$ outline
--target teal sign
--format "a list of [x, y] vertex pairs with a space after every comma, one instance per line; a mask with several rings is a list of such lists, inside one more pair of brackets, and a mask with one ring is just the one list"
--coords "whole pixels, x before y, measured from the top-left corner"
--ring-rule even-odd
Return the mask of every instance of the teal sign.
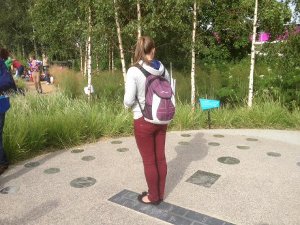
[[219, 108], [220, 106], [220, 100], [204, 99], [199, 99], [200, 104], [201, 108], [203, 111], [215, 108]]

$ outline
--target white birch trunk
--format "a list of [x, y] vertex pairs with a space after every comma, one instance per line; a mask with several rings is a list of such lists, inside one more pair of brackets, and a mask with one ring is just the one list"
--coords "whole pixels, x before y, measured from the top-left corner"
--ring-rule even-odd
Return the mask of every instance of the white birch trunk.
[[115, 70], [114, 56], [114, 49], [112, 45], [111, 52], [111, 69], [113, 73]]
[[140, 4], [140, 0], [137, 0], [137, 11], [138, 25], [138, 39], [140, 38], [142, 34], [141, 23], [141, 11]]
[[256, 53], [255, 46], [256, 37], [257, 23], [257, 18], [258, 4], [258, 0], [256, 0], [255, 3], [254, 17], [253, 24], [253, 32], [252, 39], [251, 56], [250, 74], [249, 77], [249, 86], [248, 103], [248, 107], [252, 107], [253, 95], [253, 88], [254, 76], [255, 58]]
[[192, 39], [192, 57], [191, 74], [191, 102], [192, 108], [194, 111], [195, 107], [195, 44], [196, 32], [197, 14], [197, 4], [195, 0], [194, 4], [193, 13], [193, 22]]
[[97, 53], [96, 56], [96, 71], [99, 72], [100, 71], [99, 66], [99, 57]]
[[[109, 58], [109, 62], [108, 69], [110, 73], [112, 69], [111, 62], [111, 46], [109, 46], [108, 56]], [[111, 44], [111, 43], [110, 42], [110, 44]]]
[[88, 33], [87, 50], [87, 67], [88, 85], [88, 91], [89, 91], [88, 95], [90, 98], [92, 87], [92, 78], [91, 74], [92, 70], [91, 65], [92, 61], [91, 52], [91, 9], [89, 6], [89, 10], [88, 25]]
[[84, 65], [84, 69], [83, 74], [85, 78], [87, 74], [87, 65], [88, 51], [88, 39], [85, 44], [85, 52]]
[[118, 9], [117, 5], [116, 0], [114, 0], [115, 17], [116, 26], [117, 28], [117, 32], [119, 44], [120, 55], [122, 67], [122, 71], [124, 80], [125, 83], [126, 79], [126, 67], [125, 62], [124, 51], [122, 42], [121, 31], [119, 21], [118, 15], [118, 11], [117, 9]]
[[83, 71], [84, 67], [83, 69], [83, 63], [84, 59], [83, 58], [83, 53], [82, 46], [81, 43], [79, 47], [80, 49], [79, 48], [80, 54], [80, 70], [83, 75]]

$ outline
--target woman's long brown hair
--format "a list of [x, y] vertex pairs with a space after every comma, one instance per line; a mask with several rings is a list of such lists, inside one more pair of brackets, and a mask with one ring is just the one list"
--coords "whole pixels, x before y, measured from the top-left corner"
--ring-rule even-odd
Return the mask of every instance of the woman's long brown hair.
[[142, 60], [148, 64], [151, 63], [146, 59], [145, 55], [149, 54], [155, 47], [155, 45], [154, 40], [147, 36], [143, 36], [139, 38], [136, 44], [135, 52], [134, 57], [134, 65], [138, 63], [141, 59]]

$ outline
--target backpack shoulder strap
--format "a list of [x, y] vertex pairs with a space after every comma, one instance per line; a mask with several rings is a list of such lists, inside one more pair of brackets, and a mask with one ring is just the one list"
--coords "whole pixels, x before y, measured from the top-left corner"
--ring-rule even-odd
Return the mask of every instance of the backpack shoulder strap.
[[138, 63], [134, 66], [140, 69], [143, 74], [144, 74], [146, 78], [150, 75], [151, 75], [148, 71], [143, 68], [143, 67]]
[[[145, 76], [146, 78], [151, 74], [145, 70], [138, 62], [137, 64], [133, 65], [136, 67], [141, 70], [141, 71]], [[141, 105], [138, 99], [137, 94], [135, 97], [137, 102], [139, 106], [143, 116], [144, 116], [144, 110], [143, 110]]]
[[[150, 73], [146, 70], [138, 63], [135, 65], [134, 66], [140, 69], [143, 74], [144, 74], [146, 78], [150, 75], [152, 74]], [[162, 77], [164, 77], [165, 79], [165, 68], [161, 76]]]

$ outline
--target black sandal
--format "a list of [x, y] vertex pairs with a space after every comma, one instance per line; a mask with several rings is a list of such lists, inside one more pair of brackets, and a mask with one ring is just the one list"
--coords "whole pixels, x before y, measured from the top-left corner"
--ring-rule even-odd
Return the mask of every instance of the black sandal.
[[162, 200], [160, 200], [152, 202], [145, 202], [143, 201], [143, 197], [147, 196], [148, 194], [148, 192], [142, 192], [142, 194], [140, 195], [138, 195], [138, 201], [144, 204], [146, 204], [159, 205], [160, 204]]

